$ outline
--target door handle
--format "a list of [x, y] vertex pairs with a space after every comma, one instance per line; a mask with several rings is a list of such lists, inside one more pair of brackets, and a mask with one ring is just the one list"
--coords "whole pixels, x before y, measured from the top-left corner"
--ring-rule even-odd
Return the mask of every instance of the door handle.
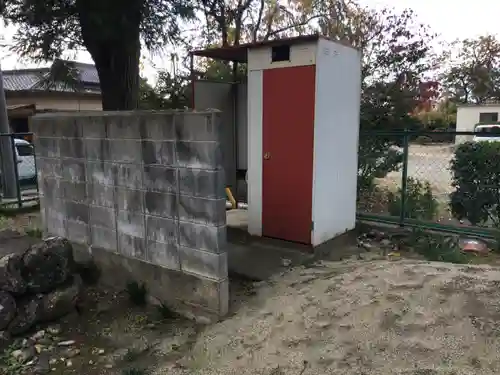
[[272, 157], [271, 156], [270, 152], [265, 152], [264, 155], [264, 160], [268, 160]]

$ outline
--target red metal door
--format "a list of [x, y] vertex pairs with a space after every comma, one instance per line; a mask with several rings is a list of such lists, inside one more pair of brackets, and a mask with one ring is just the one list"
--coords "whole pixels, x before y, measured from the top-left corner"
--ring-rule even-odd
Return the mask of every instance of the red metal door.
[[295, 67], [271, 69], [263, 71], [263, 181], [262, 204], [262, 226], [263, 236], [307, 244], [311, 244], [313, 163], [315, 87], [315, 66]]

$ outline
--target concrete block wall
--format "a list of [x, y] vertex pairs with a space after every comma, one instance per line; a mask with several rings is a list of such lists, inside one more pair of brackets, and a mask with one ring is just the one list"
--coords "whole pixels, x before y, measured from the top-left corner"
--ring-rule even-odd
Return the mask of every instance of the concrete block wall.
[[[73, 242], [88, 247], [93, 253], [98, 254], [102, 265], [114, 265], [113, 278], [115, 282], [120, 265], [139, 280], [149, 281], [149, 291], [163, 301], [178, 302], [203, 309], [221, 316], [228, 310], [228, 291], [226, 241], [225, 181], [220, 145], [220, 115], [218, 111], [186, 112], [145, 112], [139, 111], [66, 114], [46, 114], [35, 116], [31, 123], [35, 138], [42, 213], [46, 231], [50, 234], [65, 236]], [[149, 273], [145, 268], [146, 264], [157, 267]], [[161, 276], [148, 279], [152, 274]]]

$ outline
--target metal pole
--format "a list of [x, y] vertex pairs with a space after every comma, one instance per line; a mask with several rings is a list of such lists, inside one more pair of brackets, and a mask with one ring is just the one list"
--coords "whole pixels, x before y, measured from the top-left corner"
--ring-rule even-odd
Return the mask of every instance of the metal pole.
[[5, 93], [3, 85], [3, 76], [0, 64], [0, 145], [3, 189], [3, 194], [4, 198], [16, 198], [17, 189], [16, 188], [17, 183], [16, 178], [16, 173], [17, 165], [12, 151], [11, 142], [14, 141], [10, 139], [13, 136], [3, 135], [11, 133], [9, 125]]
[[409, 147], [409, 137], [407, 129], [404, 130], [403, 147], [403, 157], [402, 180], [402, 185], [401, 189], [402, 193], [401, 200], [401, 204], [400, 219], [399, 226], [403, 227], [405, 223], [406, 215], [407, 192], [408, 172]]

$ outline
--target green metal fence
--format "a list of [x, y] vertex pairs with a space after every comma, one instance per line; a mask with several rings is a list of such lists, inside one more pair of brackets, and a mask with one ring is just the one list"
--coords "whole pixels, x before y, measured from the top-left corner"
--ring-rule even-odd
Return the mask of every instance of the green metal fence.
[[[36, 154], [34, 145], [31, 141], [32, 137], [32, 133], [13, 133], [9, 134], [0, 134], [0, 142], [2, 142], [7, 138], [6, 144], [10, 145], [14, 159], [15, 166], [14, 171], [14, 181], [6, 181], [6, 175], [0, 172], [0, 182], [1, 186], [0, 193], [0, 209], [5, 210], [15, 210], [39, 206], [39, 193], [37, 179]], [[5, 194], [6, 190], [6, 185], [13, 182], [15, 186], [15, 194], [9, 196]], [[0, 157], [2, 157], [1, 152], [0, 148]]]
[[450, 211], [450, 195], [455, 189], [452, 184], [453, 176], [450, 166], [456, 147], [459, 143], [473, 140], [474, 132], [439, 131], [399, 131], [395, 132], [361, 132], [360, 139], [358, 185], [358, 201], [357, 216], [359, 220], [398, 225], [404, 227], [415, 227], [452, 233], [490, 238], [498, 237], [496, 228], [486, 225], [480, 227], [472, 225], [465, 220], [458, 220]]

